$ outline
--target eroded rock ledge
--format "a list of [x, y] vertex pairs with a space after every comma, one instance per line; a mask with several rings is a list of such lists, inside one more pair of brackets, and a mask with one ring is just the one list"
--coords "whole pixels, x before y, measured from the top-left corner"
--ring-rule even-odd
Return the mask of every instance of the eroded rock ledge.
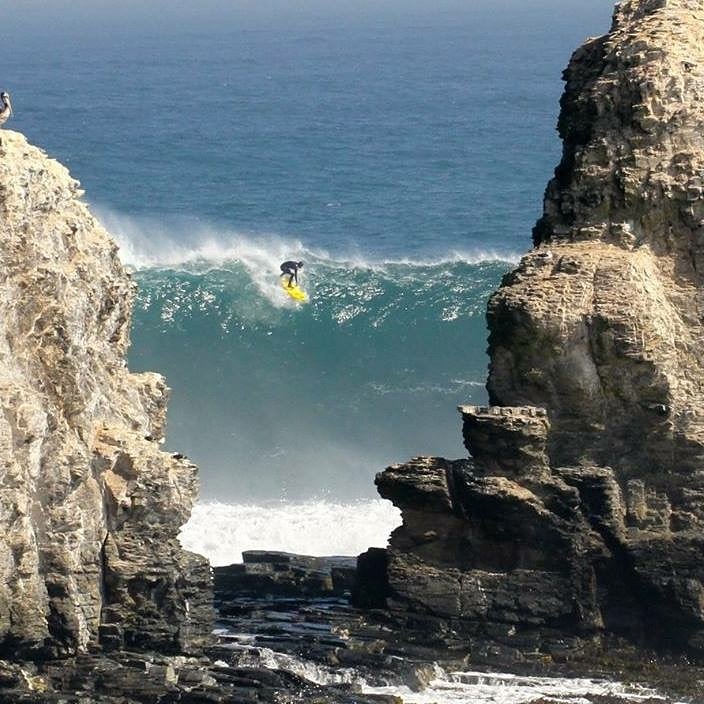
[[377, 478], [380, 493], [402, 509], [404, 524], [391, 538], [386, 589], [390, 606], [406, 621], [438, 619], [471, 637], [490, 634], [506, 647], [538, 655], [614, 633], [662, 647], [704, 656], [704, 182], [704, 2], [700, 0], [627, 0], [617, 5], [611, 32], [580, 47], [568, 67], [559, 128], [564, 142], [563, 159], [546, 191], [544, 215], [534, 230], [535, 247], [504, 280], [488, 307], [491, 409], [463, 408], [465, 442], [471, 458], [455, 461], [425, 457], [389, 469]]
[[[479, 643], [493, 640], [505, 646], [511, 660], [517, 659], [517, 651], [534, 660], [549, 655], [574, 657], [594, 636], [619, 634], [644, 644], [700, 650], [703, 622], [697, 587], [702, 577], [699, 559], [704, 542], [699, 534], [673, 538], [662, 533], [664, 516], [652, 507], [636, 526], [613, 469], [591, 466], [550, 468], [546, 453], [549, 425], [543, 409], [494, 407], [488, 408], [462, 407], [465, 435], [470, 452], [476, 445], [476, 458], [452, 461], [427, 457], [389, 468], [377, 478], [379, 492], [403, 511], [403, 526], [392, 535], [387, 576], [387, 604], [407, 625], [424, 621], [432, 629], [452, 629]], [[500, 446], [502, 454], [484, 456], [483, 449]]]
[[187, 459], [161, 452], [168, 389], [159, 374], [132, 374], [125, 365], [134, 286], [119, 261], [116, 246], [81, 201], [79, 185], [62, 166], [15, 133], [2, 130], [0, 138], [0, 483], [0, 656], [68, 656], [96, 647], [156, 648], [166, 652], [196, 651], [208, 636], [212, 620], [209, 567], [203, 559], [184, 552], [176, 539], [179, 528], [188, 518], [197, 488], [197, 469]]

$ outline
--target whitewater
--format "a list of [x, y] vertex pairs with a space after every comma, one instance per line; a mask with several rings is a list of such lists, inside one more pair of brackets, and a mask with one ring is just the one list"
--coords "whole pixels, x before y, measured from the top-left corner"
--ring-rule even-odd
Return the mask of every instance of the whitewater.
[[390, 695], [399, 697], [404, 704], [525, 704], [543, 702], [557, 704], [589, 704], [602, 699], [612, 702], [655, 704], [667, 700], [652, 688], [636, 684], [629, 684], [596, 678], [575, 678], [520, 675], [499, 672], [465, 671], [453, 671], [434, 664], [427, 686], [419, 690], [395, 683], [378, 681], [383, 678], [365, 676], [353, 668], [330, 667], [286, 653], [281, 653], [252, 642], [252, 638], [245, 634], [234, 635], [226, 629], [216, 629], [215, 634], [229, 638], [229, 648], [238, 654], [238, 661], [241, 665], [289, 671], [317, 684], [326, 685], [347, 684], [366, 694]]
[[300, 503], [226, 504], [215, 502], [204, 502], [196, 505], [189, 521], [183, 528], [180, 536], [181, 544], [187, 549], [206, 556], [214, 567], [241, 562], [244, 550], [276, 550], [314, 556], [357, 555], [372, 547], [386, 547], [390, 532], [401, 524], [400, 512], [387, 502], [380, 500], [362, 501], [345, 504], [312, 500]]

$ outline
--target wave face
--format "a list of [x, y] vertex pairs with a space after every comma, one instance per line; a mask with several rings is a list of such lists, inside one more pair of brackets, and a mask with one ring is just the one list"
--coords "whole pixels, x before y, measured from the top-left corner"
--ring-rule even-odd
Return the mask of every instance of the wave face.
[[[138, 237], [132, 229], [107, 220], [112, 229], [121, 233], [123, 258], [134, 268], [139, 290], [133, 329], [132, 368], [163, 371], [173, 389], [169, 417], [168, 447], [188, 453], [202, 468], [203, 497], [229, 502], [333, 497], [341, 502], [374, 496], [373, 475], [388, 464], [419, 454], [464, 455], [456, 404], [485, 401], [485, 302], [509, 264], [493, 254], [453, 254], [424, 261], [368, 261], [361, 257], [333, 257], [281, 239], [201, 234], [188, 244], [173, 244], [156, 230]], [[288, 257], [305, 260], [302, 285], [310, 295], [310, 304], [296, 304], [279, 288], [279, 263]]]

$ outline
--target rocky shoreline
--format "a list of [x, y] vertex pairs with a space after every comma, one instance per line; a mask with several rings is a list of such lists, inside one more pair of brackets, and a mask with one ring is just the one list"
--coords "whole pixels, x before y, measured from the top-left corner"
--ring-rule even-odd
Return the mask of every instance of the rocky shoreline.
[[214, 569], [215, 600], [217, 617], [213, 640], [199, 656], [178, 656], [123, 650], [105, 653], [99, 650], [67, 659], [0, 663], [0, 701], [126, 704], [232, 702], [307, 702], [321, 704], [400, 704], [402, 692], [421, 693], [442, 677], [451, 681], [451, 673], [459, 673], [468, 693], [482, 681], [493, 682], [498, 692], [507, 687], [564, 687], [564, 701], [570, 701], [568, 682], [587, 682], [579, 700], [603, 704], [699, 702], [704, 684], [704, 667], [694, 666], [685, 659], [667, 659], [616, 639], [574, 652], [567, 648], [549, 658], [511, 657], [498, 640], [487, 640], [480, 648], [476, 641], [471, 648], [460, 634], [447, 630], [433, 634], [426, 623], [418, 623], [416, 629], [402, 628], [392, 612], [382, 609], [359, 609], [352, 604], [357, 572], [352, 558], [314, 558], [283, 553], [245, 552], [245, 563]]

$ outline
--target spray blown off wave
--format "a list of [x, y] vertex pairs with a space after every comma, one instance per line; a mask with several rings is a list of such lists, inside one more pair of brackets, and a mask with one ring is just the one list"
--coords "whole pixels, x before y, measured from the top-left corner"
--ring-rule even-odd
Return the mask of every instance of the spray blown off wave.
[[[177, 237], [164, 225], [152, 231], [109, 222], [121, 238], [123, 255], [132, 264], [139, 287], [133, 330], [132, 368], [157, 369], [165, 374], [173, 391], [170, 404], [168, 446], [187, 453], [202, 467], [203, 498], [235, 503], [284, 499], [300, 502], [315, 497], [345, 502], [374, 497], [373, 476], [388, 464], [423, 454], [463, 456], [457, 404], [485, 402], [485, 303], [509, 265], [504, 261], [451, 255], [414, 261], [330, 255], [281, 238], [245, 238], [198, 230], [196, 235]], [[280, 289], [279, 262], [292, 258], [304, 260], [302, 285], [310, 297], [310, 304], [296, 304]]]
[[[334, 267], [365, 269], [383, 269], [388, 264], [436, 265], [446, 263], [478, 264], [495, 262], [514, 263], [520, 258], [520, 254], [506, 249], [478, 249], [426, 250], [413, 257], [374, 254], [374, 249], [362, 251], [351, 245], [346, 246], [343, 254], [330, 255], [325, 248], [307, 247], [299, 240], [273, 235], [257, 235], [237, 233], [226, 228], [203, 224], [200, 220], [135, 218], [99, 208], [95, 209], [119, 244], [123, 263], [135, 269], [179, 268], [188, 270], [214, 267], [240, 262], [252, 275], [264, 268], [265, 273], [278, 272], [278, 264], [286, 259], [308, 257], [320, 263], [326, 262]], [[406, 249], [414, 253], [413, 241], [410, 237]]]
[[214, 502], [198, 504], [194, 509], [190, 521], [183, 527], [180, 539], [185, 548], [207, 557], [214, 566], [225, 565], [242, 562], [242, 550], [276, 550], [316, 556], [343, 555], [356, 555], [371, 547], [385, 547], [390, 533], [400, 524], [400, 513], [389, 502], [374, 500], [344, 504], [321, 501], [259, 505], [231, 505]]

